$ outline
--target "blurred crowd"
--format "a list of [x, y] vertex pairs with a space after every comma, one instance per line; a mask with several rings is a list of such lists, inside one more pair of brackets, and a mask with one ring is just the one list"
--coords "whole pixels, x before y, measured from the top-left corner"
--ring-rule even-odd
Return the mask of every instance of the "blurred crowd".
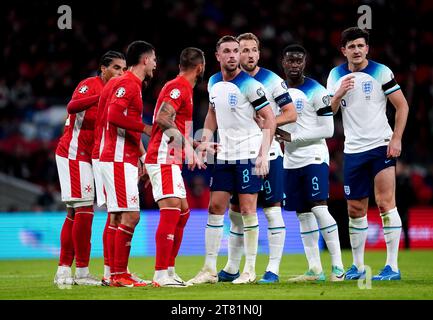
[[[72, 30], [60, 30], [57, 25], [59, 3], [49, 1], [9, 2], [2, 5], [1, 49], [3, 54], [0, 77], [0, 171], [7, 174], [44, 186], [47, 195], [40, 201], [42, 207], [48, 206], [50, 192], [59, 188], [54, 152], [66, 118], [66, 105], [79, 81], [96, 73], [100, 56], [108, 50], [124, 51], [129, 43], [138, 39], [146, 40], [155, 46], [158, 58], [157, 72], [149, 88], [143, 91], [145, 123], [151, 123], [156, 98], [164, 83], [178, 73], [178, 55], [184, 47], [195, 46], [204, 50], [207, 60], [205, 81], [197, 86], [194, 95], [194, 130], [202, 128], [208, 105], [206, 88], [208, 77], [219, 70], [214, 55], [216, 41], [225, 34], [237, 35], [243, 32], [254, 32], [261, 41], [261, 65], [283, 75], [280, 63], [282, 50], [288, 43], [299, 42], [308, 50], [307, 75], [316, 79], [326, 86], [327, 73], [336, 65], [344, 62], [339, 51], [340, 31], [356, 24], [360, 15], [357, 11], [359, 4], [342, 0], [301, 2], [292, 0], [269, 3], [257, 0], [224, 1], [194, 0], [189, 1], [145, 0], [140, 1], [91, 2], [92, 7], [84, 2], [72, 3]], [[433, 40], [429, 18], [433, 16], [433, 2], [409, 0], [404, 2], [383, 0], [379, 1], [363, 1], [372, 8], [372, 21], [370, 57], [391, 67], [408, 100], [410, 109], [408, 122], [403, 140], [403, 151], [398, 171], [399, 179], [404, 182], [404, 186], [414, 190], [411, 205], [433, 205]], [[327, 141], [331, 155], [331, 199], [343, 199], [342, 174], [342, 154], [344, 138], [341, 123], [341, 115], [335, 116], [335, 135]], [[210, 169], [203, 172], [185, 172], [191, 207], [206, 207], [208, 202]], [[150, 208], [155, 206], [149, 189], [143, 187], [142, 208]], [[393, 112], [391, 104], [388, 109], [390, 122], [393, 127]]]

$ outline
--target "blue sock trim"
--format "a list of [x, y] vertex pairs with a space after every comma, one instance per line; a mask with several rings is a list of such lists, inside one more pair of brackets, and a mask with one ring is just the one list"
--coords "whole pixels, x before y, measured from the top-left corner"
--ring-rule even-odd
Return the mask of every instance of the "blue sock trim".
[[223, 225], [218, 225], [218, 226], [207, 224], [206, 227], [209, 228], [215, 228], [215, 229], [219, 228], [223, 228]]
[[309, 234], [317, 232], [319, 232], [318, 228], [317, 230], [309, 231], [305, 232], [301, 232], [301, 234], [306, 235], [304, 234]]
[[324, 230], [332, 227], [337, 226], [336, 222], [335, 224], [325, 227], [318, 229], [320, 230]]

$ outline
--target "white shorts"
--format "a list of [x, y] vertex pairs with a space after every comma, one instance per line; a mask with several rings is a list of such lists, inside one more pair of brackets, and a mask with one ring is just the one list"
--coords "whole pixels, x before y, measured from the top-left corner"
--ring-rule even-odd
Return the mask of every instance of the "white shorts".
[[138, 167], [131, 164], [122, 162], [104, 162], [100, 161], [99, 164], [102, 175], [103, 186], [105, 187], [106, 195], [107, 211], [110, 212], [135, 211], [140, 211], [140, 205], [138, 187]]
[[171, 197], [182, 198], [186, 198], [186, 192], [183, 179], [179, 165], [165, 164], [145, 164], [146, 169], [151, 181], [152, 187], [152, 191], [155, 202], [160, 201], [158, 200]]
[[56, 155], [56, 161], [60, 184], [62, 201], [66, 203], [66, 206], [74, 208], [86, 206], [92, 206], [94, 201], [94, 181], [92, 167], [91, 163], [77, 160], [73, 160]]
[[99, 207], [103, 206], [106, 202], [106, 195], [102, 179], [102, 175], [100, 166], [99, 159], [92, 159], [92, 165], [95, 184], [96, 196], [97, 202], [97, 206]]

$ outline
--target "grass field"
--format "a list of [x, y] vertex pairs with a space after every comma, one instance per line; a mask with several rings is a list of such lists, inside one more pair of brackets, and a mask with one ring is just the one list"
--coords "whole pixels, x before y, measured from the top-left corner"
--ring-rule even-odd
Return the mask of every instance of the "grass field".
[[[433, 299], [433, 251], [400, 251], [399, 266], [402, 272], [402, 281], [378, 282], [372, 282], [371, 289], [359, 289], [357, 281], [313, 283], [290, 284], [286, 281], [290, 276], [303, 273], [306, 268], [306, 258], [302, 255], [284, 255], [280, 271], [280, 283], [273, 285], [234, 285], [230, 283], [219, 283], [215, 285], [200, 285], [179, 289], [143, 287], [137, 288], [86, 287], [74, 286], [70, 289], [59, 289], [53, 285], [53, 279], [56, 268], [56, 260], [30, 260], [0, 261], [0, 300], [8, 299], [69, 300], [127, 299], [131, 300], [140, 299], [163, 300], [239, 300], [243, 299], [264, 300], [285, 300], [300, 299], [304, 300], [339, 299], [391, 300], [398, 299]], [[179, 257], [177, 263], [177, 272], [184, 280], [188, 280], [198, 272], [203, 262], [203, 257]], [[132, 257], [130, 261], [130, 269], [138, 275], [146, 279], [151, 279], [153, 272], [154, 258], [138, 258]], [[386, 252], [382, 251], [366, 252], [365, 262], [371, 267], [373, 275], [377, 273], [384, 264]], [[92, 259], [90, 269], [99, 276], [102, 272], [103, 259]], [[256, 269], [260, 277], [267, 263], [267, 256], [262, 255], [258, 257]], [[330, 260], [329, 256], [326, 252], [322, 254], [322, 263], [328, 278], [330, 269]], [[347, 267], [351, 261], [351, 251], [343, 251], [343, 260]], [[218, 266], [223, 267], [227, 256], [220, 256]]]

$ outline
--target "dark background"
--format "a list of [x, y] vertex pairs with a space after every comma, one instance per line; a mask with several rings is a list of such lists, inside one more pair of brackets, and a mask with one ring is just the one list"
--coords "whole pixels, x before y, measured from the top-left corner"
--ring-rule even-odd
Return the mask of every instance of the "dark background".
[[[372, 8], [372, 25], [369, 58], [385, 64], [392, 69], [409, 103], [410, 113], [403, 141], [403, 152], [397, 168], [398, 176], [397, 200], [401, 208], [433, 204], [433, 63], [433, 34], [432, 30], [433, 2], [429, 1], [302, 1], [214, 1], [200, 0], [190, 1], [139, 1], [54, 1], [10, 2], [2, 3], [1, 16], [1, 49], [3, 57], [0, 66], [0, 172], [43, 186], [46, 192], [35, 205], [35, 209], [52, 210], [52, 193], [59, 190], [54, 151], [63, 129], [64, 119], [59, 118], [79, 81], [95, 74], [100, 56], [109, 50], [125, 51], [128, 44], [135, 40], [146, 40], [155, 46], [158, 59], [157, 71], [150, 87], [143, 92], [144, 106], [144, 121], [150, 124], [157, 96], [164, 83], [176, 75], [179, 54], [186, 46], [196, 46], [205, 51], [207, 61], [205, 81], [196, 88], [194, 95], [194, 130], [201, 129], [208, 108], [206, 88], [208, 78], [220, 69], [214, 56], [216, 41], [225, 34], [236, 35], [245, 32], [254, 32], [262, 42], [260, 65], [283, 75], [280, 65], [282, 48], [293, 42], [301, 43], [308, 51], [307, 75], [316, 79], [326, 86], [326, 79], [331, 69], [344, 61], [339, 49], [340, 34], [343, 29], [356, 25], [360, 16], [357, 12], [359, 6], [365, 4]], [[331, 212], [346, 226], [347, 217], [342, 185], [342, 154], [344, 138], [340, 118], [338, 114], [335, 118], [335, 135], [328, 142], [331, 156], [330, 195]], [[186, 173], [185, 178], [191, 192], [192, 207], [207, 206], [209, 171]], [[63, 3], [72, 8], [72, 30], [60, 30], [57, 26], [58, 8]], [[142, 208], [155, 207], [148, 188], [142, 195]], [[389, 105], [389, 120], [393, 126], [393, 107]]]

